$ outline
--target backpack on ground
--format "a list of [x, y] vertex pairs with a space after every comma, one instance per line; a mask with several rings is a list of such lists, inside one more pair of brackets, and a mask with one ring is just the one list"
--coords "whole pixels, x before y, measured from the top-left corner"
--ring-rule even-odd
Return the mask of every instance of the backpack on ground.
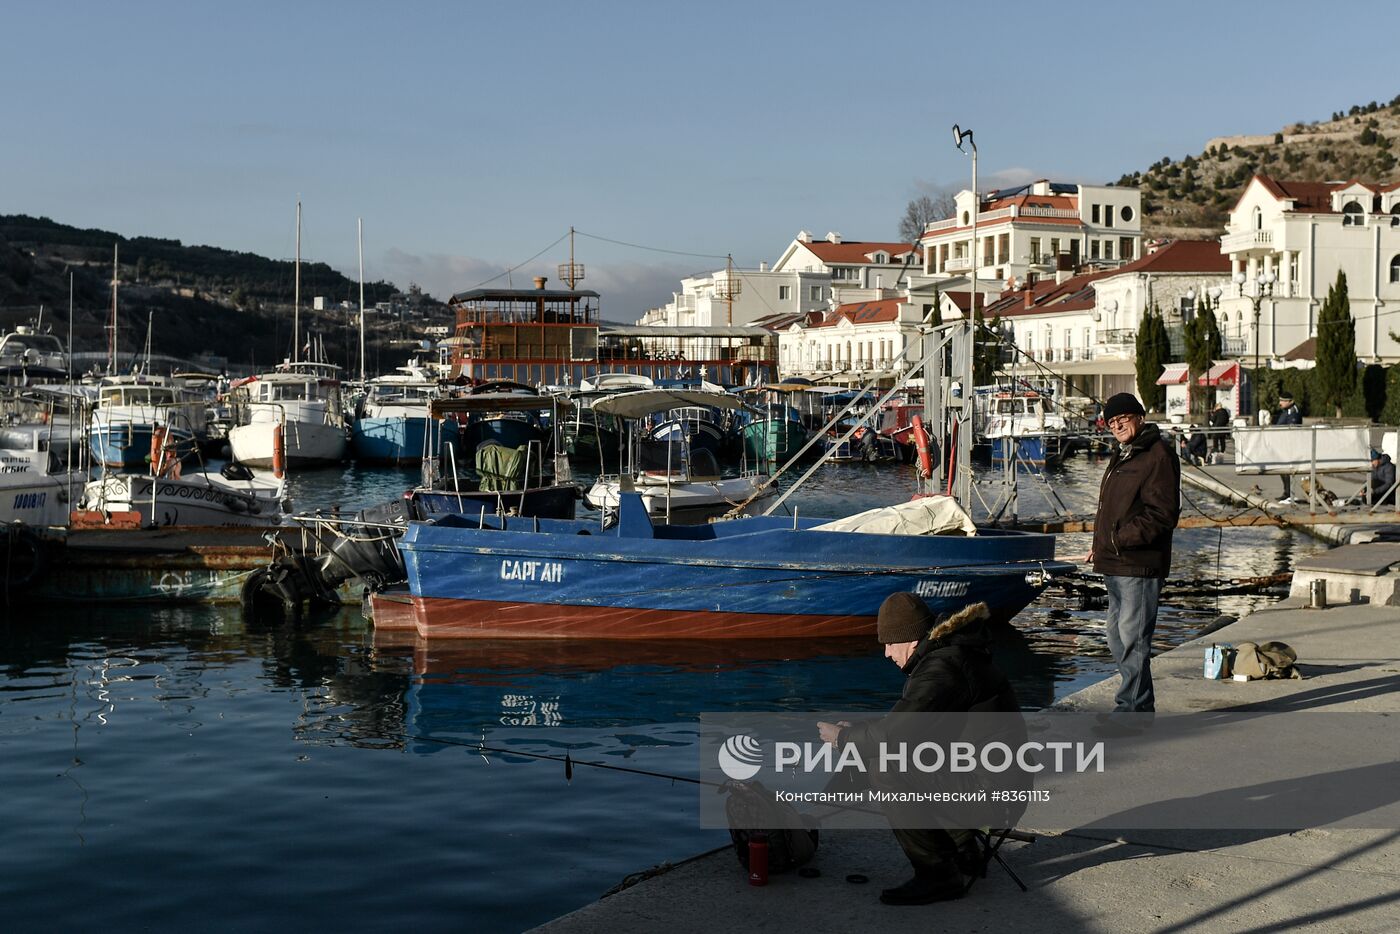
[[740, 863], [748, 869], [750, 837], [759, 833], [766, 834], [768, 845], [768, 866], [770, 872], [784, 872], [803, 865], [810, 861], [817, 850], [819, 834], [811, 818], [803, 815], [790, 805], [775, 799], [773, 793], [758, 781], [728, 783], [725, 788], [729, 796], [726, 802], [726, 811], [732, 840]]

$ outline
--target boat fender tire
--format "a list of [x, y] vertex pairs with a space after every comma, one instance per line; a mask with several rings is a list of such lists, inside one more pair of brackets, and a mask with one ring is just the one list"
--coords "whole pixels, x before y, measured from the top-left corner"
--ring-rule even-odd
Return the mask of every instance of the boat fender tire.
[[22, 589], [37, 580], [45, 568], [47, 556], [43, 540], [32, 530], [24, 526], [16, 525], [10, 527], [3, 541], [3, 565], [0, 569], [4, 585], [9, 589]]

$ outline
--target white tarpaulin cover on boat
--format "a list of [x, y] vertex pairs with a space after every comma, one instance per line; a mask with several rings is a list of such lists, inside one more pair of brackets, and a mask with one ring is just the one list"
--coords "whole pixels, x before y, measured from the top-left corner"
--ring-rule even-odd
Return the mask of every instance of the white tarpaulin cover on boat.
[[1317, 472], [1369, 471], [1369, 429], [1364, 427], [1319, 426], [1315, 427], [1275, 426], [1263, 428], [1238, 428], [1233, 433], [1236, 449], [1236, 473], [1241, 474], [1255, 474], [1310, 473], [1315, 455]]
[[631, 392], [626, 392], [600, 400], [593, 405], [594, 412], [628, 418], [639, 418], [652, 413], [693, 406], [732, 409], [743, 408], [743, 402], [735, 396], [727, 393], [698, 390], [668, 389], [648, 389]]
[[951, 496], [933, 496], [895, 505], [873, 509], [814, 527], [813, 531], [836, 531], [875, 534], [918, 535], [962, 533], [968, 535], [976, 535], [976, 527], [971, 518]]

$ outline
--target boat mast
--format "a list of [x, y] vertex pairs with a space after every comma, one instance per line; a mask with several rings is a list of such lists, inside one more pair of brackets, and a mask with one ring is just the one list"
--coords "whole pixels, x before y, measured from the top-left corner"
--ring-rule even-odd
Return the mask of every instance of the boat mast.
[[299, 311], [300, 277], [301, 237], [301, 203], [298, 199], [296, 206], [296, 244], [294, 282], [294, 327], [292, 359], [294, 363], [299, 361], [300, 342], [299, 337]]
[[149, 368], [151, 352], [152, 328], [153, 322], [154, 310], [151, 310], [148, 315], [148, 325], [144, 353], [144, 361], [142, 365], [142, 372], [149, 375]]
[[112, 309], [109, 342], [109, 374], [115, 375], [117, 371], [117, 307], [118, 293], [118, 243], [114, 243], [113, 275], [111, 283], [112, 287]]
[[365, 362], [365, 311], [364, 288], [363, 250], [362, 218], [357, 218], [357, 229], [359, 272], [359, 346], [360, 368], [360, 381], [363, 385], [366, 379]]

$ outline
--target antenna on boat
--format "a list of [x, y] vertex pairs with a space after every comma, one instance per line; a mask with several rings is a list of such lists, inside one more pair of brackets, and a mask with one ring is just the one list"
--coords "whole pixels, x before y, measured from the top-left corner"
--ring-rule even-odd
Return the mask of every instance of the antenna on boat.
[[109, 340], [109, 374], [115, 374], [117, 370], [117, 307], [119, 278], [118, 277], [118, 255], [119, 243], [114, 243], [112, 286], [112, 311]]
[[558, 265], [558, 278], [567, 284], [571, 291], [575, 289], [577, 283], [585, 278], [584, 266], [574, 262], [574, 237], [575, 231], [572, 225], [569, 230], [569, 263]]
[[294, 283], [294, 328], [292, 362], [299, 362], [300, 343], [299, 336], [299, 307], [300, 285], [301, 235], [301, 203], [299, 198], [296, 204], [296, 237]]
[[144, 361], [140, 372], [149, 375], [149, 370], [151, 355], [152, 329], [154, 312], [153, 308], [148, 314], [148, 325], [144, 353]]
[[366, 375], [365, 362], [365, 310], [364, 287], [363, 247], [362, 218], [357, 218], [357, 230], [359, 273], [359, 334], [360, 378], [361, 385], [365, 382]]

